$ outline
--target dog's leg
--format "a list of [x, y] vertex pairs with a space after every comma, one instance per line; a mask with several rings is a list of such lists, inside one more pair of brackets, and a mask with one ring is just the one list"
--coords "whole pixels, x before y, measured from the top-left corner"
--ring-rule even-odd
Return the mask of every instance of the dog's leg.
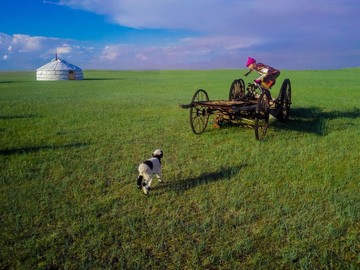
[[150, 189], [152, 181], [152, 177], [150, 176], [149, 180], [147, 182], [148, 188]]
[[142, 188], [145, 195], [146, 193], [146, 196], [149, 192], [149, 190], [151, 183], [152, 179], [150, 174], [146, 173], [144, 175], [143, 174], [144, 180], [142, 184]]
[[156, 175], [158, 179], [158, 182], [161, 183], [163, 183], [162, 176], [162, 175], [163, 174], [160, 173], [156, 174]]
[[137, 178], [137, 186], [139, 189], [142, 188], [142, 184], [143, 176], [141, 175], [140, 174]]

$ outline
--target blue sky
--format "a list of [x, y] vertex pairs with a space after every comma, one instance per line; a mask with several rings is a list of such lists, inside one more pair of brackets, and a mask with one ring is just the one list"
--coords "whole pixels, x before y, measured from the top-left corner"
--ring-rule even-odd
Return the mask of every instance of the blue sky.
[[85, 69], [205, 69], [244, 68], [248, 56], [280, 69], [330, 69], [354, 67], [360, 67], [360, 1], [354, 0], [191, 0], [0, 0], [0, 70], [33, 70], [52, 60], [57, 52], [59, 57]]

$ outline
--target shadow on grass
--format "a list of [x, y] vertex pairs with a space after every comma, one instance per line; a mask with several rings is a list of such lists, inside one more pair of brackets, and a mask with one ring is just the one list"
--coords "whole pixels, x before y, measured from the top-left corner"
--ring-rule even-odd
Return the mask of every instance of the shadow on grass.
[[123, 78], [84, 78], [83, 81], [89, 81], [87, 80], [92, 81], [96, 81], [111, 80], [126, 80]]
[[[277, 120], [273, 121], [268, 128], [274, 128], [280, 130], [286, 130], [299, 132], [304, 133], [310, 133], [315, 134], [319, 136], [324, 136], [328, 134], [333, 131], [339, 130], [343, 130], [354, 125], [353, 123], [350, 123], [345, 120], [340, 124], [338, 123], [331, 126], [326, 124], [330, 120], [341, 118], [352, 120], [356, 119], [360, 117], [360, 108], [355, 108], [351, 111], [325, 111], [318, 107], [312, 107], [308, 108], [295, 108], [290, 110], [290, 118], [285, 124]], [[253, 128], [253, 124], [250, 119], [249, 121], [223, 123], [220, 129], [231, 128]], [[205, 132], [216, 132], [219, 128], [212, 127], [211, 119]]]
[[[171, 181], [156, 185], [151, 191], [152, 195], [160, 195], [164, 193], [169, 190], [181, 193], [187, 190], [197, 187], [197, 186], [209, 184], [213, 182], [221, 181], [229, 179], [235, 175], [237, 175], [241, 170], [248, 165], [244, 164], [239, 166], [226, 168], [221, 168], [217, 171], [211, 171], [204, 173], [197, 177], [192, 178], [188, 178]], [[153, 181], [157, 181], [155, 178]]]
[[354, 124], [348, 123], [342, 124], [340, 128], [326, 126], [326, 121], [341, 118], [355, 119], [360, 117], [360, 109], [356, 108], [352, 111], [324, 111], [320, 108], [316, 107], [309, 108], [295, 108], [290, 110], [290, 119], [286, 123], [282, 123], [278, 121], [273, 122], [271, 125], [279, 129], [310, 133], [312, 133], [320, 136], [324, 136], [328, 134], [332, 130], [344, 129]]
[[74, 144], [69, 144], [57, 146], [50, 146], [44, 145], [46, 146], [28, 147], [20, 148], [6, 149], [0, 150], [0, 155], [4, 156], [8, 156], [16, 154], [36, 153], [42, 150], [53, 150], [64, 149], [77, 148], [84, 147], [88, 145], [87, 143], [72, 143]]
[[27, 115], [0, 115], [0, 120], [4, 120], [21, 119], [30, 119], [39, 117], [38, 115], [34, 114], [29, 114]]

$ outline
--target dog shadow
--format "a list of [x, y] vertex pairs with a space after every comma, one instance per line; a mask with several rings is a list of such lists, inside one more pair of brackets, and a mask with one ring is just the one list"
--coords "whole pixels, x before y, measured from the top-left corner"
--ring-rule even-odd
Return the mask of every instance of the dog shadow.
[[171, 191], [178, 193], [182, 193], [187, 190], [198, 187], [198, 186], [205, 185], [215, 182], [220, 181], [227, 180], [238, 174], [241, 170], [248, 165], [244, 164], [239, 166], [226, 168], [222, 167], [219, 170], [211, 172], [203, 173], [197, 177], [181, 179], [166, 182], [159, 184], [154, 187], [152, 187], [151, 191], [152, 195], [160, 195], [166, 192]]

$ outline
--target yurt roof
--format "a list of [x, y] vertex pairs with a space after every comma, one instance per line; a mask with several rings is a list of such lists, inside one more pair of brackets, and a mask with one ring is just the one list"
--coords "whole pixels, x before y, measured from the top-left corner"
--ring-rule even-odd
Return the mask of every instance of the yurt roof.
[[68, 70], [81, 71], [81, 68], [66, 61], [59, 58], [54, 58], [52, 61], [44, 65], [37, 69], [37, 71], [42, 70]]

